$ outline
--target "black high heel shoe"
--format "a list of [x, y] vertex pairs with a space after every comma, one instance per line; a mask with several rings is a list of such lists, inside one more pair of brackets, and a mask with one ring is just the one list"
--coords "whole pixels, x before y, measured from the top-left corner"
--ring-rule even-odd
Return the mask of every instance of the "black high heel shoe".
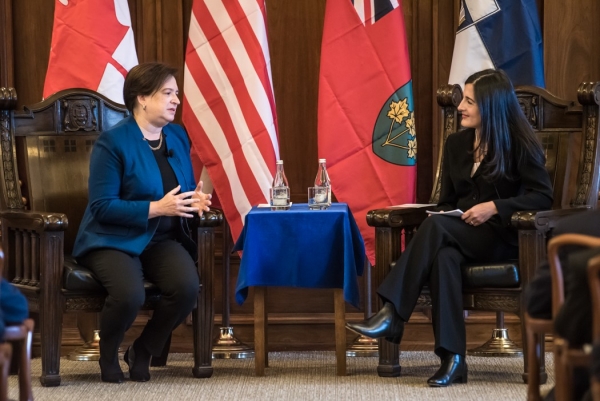
[[361, 335], [372, 338], [385, 338], [389, 341], [398, 344], [400, 343], [404, 329], [404, 322], [396, 312], [392, 303], [387, 302], [379, 312], [368, 319], [364, 321], [356, 323], [346, 323], [346, 327], [352, 331]]
[[127, 350], [124, 355], [124, 360], [129, 367], [129, 379], [132, 381], [145, 382], [150, 380], [150, 373], [149, 371], [151, 356], [148, 352], [139, 348], [135, 341]]
[[464, 356], [457, 354], [449, 354], [442, 358], [442, 363], [439, 369], [432, 377], [427, 380], [427, 384], [431, 387], [446, 387], [454, 383], [467, 383], [467, 377], [468, 371], [466, 361]]

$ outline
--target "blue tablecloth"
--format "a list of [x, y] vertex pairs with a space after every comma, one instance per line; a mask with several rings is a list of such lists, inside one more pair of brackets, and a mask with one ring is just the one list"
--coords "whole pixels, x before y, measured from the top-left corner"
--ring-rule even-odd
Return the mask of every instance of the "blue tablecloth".
[[365, 256], [364, 243], [355, 221], [346, 203], [335, 203], [326, 210], [309, 210], [307, 204], [294, 204], [290, 210], [273, 211], [268, 208], [254, 208], [246, 215], [244, 228], [233, 250], [243, 250], [236, 289], [236, 300], [240, 305], [246, 300], [249, 286], [283, 286], [309, 288], [343, 288], [345, 300], [355, 306], [359, 307], [359, 293], [357, 276], [362, 274]]

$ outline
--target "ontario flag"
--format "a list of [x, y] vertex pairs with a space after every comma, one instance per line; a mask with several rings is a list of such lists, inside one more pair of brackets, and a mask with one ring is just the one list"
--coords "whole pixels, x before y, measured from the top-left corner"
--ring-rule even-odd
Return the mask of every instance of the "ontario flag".
[[327, 0], [322, 44], [318, 108], [318, 146], [319, 158], [326, 158], [333, 191], [338, 201], [348, 203], [362, 234], [370, 262], [375, 264], [374, 229], [366, 224], [366, 215], [369, 210], [398, 204], [415, 202], [417, 146], [410, 67], [402, 8], [400, 0]]
[[206, 168], [221, 206], [229, 224], [235, 242], [243, 227], [245, 216], [253, 206], [267, 201], [279, 152], [274, 98], [270, 73], [270, 60], [267, 40], [265, 6], [263, 0], [195, 0], [192, 6], [189, 36], [186, 52], [184, 76], [184, 96], [182, 118], [192, 142], [192, 152], [197, 154], [200, 162], [194, 165], [197, 175], [201, 164]]
[[55, 0], [54, 22], [49, 63], [42, 96], [45, 98], [61, 90], [71, 88], [85, 88], [97, 91], [115, 102], [123, 104], [122, 90], [125, 77], [128, 71], [138, 64], [129, 10], [127, 0]]
[[536, 0], [480, 0], [476, 1], [462, 0], [449, 80], [451, 84], [457, 83], [463, 86], [465, 81], [471, 74], [488, 68], [503, 69], [508, 75], [514, 85], [532, 85], [545, 87], [542, 37]]

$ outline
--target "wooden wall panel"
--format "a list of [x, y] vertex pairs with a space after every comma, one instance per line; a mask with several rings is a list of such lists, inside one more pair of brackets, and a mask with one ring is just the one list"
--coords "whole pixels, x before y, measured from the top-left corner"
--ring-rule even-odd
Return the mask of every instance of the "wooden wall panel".
[[583, 81], [595, 81], [600, 80], [600, 25], [598, 21], [600, 14], [600, 2], [593, 0], [584, 0], [567, 4], [560, 0], [544, 0], [543, 6], [545, 67], [547, 88], [557, 96], [576, 100], [576, 92], [579, 84]]
[[300, 1], [278, 0], [266, 0], [272, 75], [278, 122], [280, 145], [280, 155], [284, 162], [286, 173], [291, 189], [292, 202], [307, 202], [307, 187], [313, 184], [318, 164], [317, 143], [317, 111], [319, 64], [325, 5], [325, 0], [308, 0]]
[[14, 77], [14, 86], [17, 91], [19, 106], [35, 103], [42, 100], [43, 87], [48, 63], [53, 25], [54, 1], [40, 0], [17, 1], [12, 0], [13, 17]]

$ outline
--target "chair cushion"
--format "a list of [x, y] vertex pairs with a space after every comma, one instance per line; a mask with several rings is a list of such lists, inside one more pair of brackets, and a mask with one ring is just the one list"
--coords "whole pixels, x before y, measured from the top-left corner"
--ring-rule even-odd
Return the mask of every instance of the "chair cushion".
[[[66, 290], [78, 292], [102, 293], [106, 294], [106, 291], [96, 276], [93, 271], [77, 263], [75, 259], [70, 255], [65, 255], [64, 262], [63, 286]], [[158, 296], [160, 295], [160, 291], [157, 286], [152, 283], [145, 280], [144, 282], [144, 286], [146, 294], [146, 298]]]
[[464, 289], [481, 288], [495, 288], [506, 287], [510, 288], [519, 287], [520, 283], [519, 271], [518, 270], [517, 261], [509, 261], [505, 263], [487, 264], [469, 264], [462, 266], [462, 280]]

